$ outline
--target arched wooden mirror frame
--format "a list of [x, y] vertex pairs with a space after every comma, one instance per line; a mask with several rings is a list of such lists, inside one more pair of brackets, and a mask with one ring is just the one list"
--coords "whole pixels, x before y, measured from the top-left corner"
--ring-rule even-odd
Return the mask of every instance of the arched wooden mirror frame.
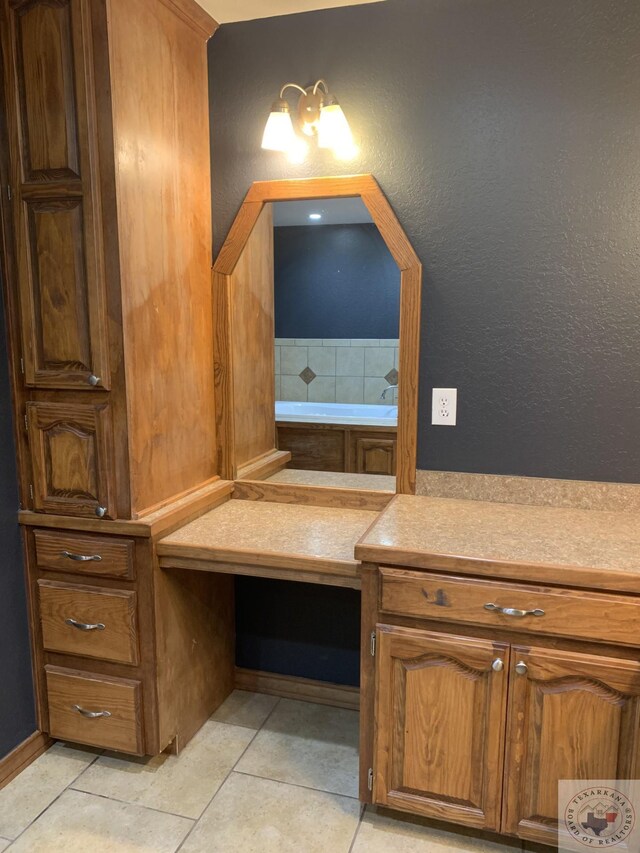
[[[383, 192], [371, 174], [351, 176], [253, 182], [213, 266], [215, 342], [215, 383], [219, 475], [226, 479], [258, 479], [284, 465], [286, 454], [276, 450], [274, 392], [265, 392], [273, 376], [273, 345], [268, 353], [252, 352], [261, 335], [252, 335], [251, 324], [265, 318], [264, 294], [251, 293], [252, 282], [259, 280], [261, 264], [266, 261], [258, 247], [272, 246], [273, 234], [270, 220], [264, 219], [265, 208], [275, 202], [360, 196], [401, 272], [399, 346], [398, 417], [396, 463], [396, 493], [414, 493], [416, 472], [418, 376], [422, 266]], [[266, 342], [270, 330], [263, 325], [263, 337]]]

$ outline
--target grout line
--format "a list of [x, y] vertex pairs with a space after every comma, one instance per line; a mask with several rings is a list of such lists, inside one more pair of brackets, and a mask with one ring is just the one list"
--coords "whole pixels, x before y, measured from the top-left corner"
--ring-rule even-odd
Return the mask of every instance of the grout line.
[[364, 815], [366, 811], [366, 804], [361, 802], [361, 807], [360, 812], [359, 819], [357, 823], [355, 831], [353, 835], [352, 840], [347, 853], [352, 853], [357, 837], [363, 821]]
[[116, 797], [76, 788], [71, 788], [72, 791], [118, 803], [144, 809], [157, 813], [169, 815], [195, 823], [200, 818], [195, 818], [182, 814], [176, 813], [141, 803], [128, 800], [123, 800]]
[[[235, 767], [254, 741], [260, 729], [254, 729], [254, 734], [240, 754], [233, 765], [203, 809], [199, 818], [197, 818], [193, 825], [176, 849], [175, 853], [179, 853], [190, 836], [197, 826], [211, 804], [226, 783], [233, 771]], [[281, 700], [278, 700], [266, 718], [262, 725], [271, 715]]]
[[[18, 833], [18, 835], [12, 840], [12, 844], [16, 841], [63, 795], [80, 777], [103, 753], [105, 751], [102, 750], [93, 756], [95, 757], [59, 792], [33, 819]], [[63, 741], [55, 741], [55, 743], [59, 743], [64, 747], [67, 742]], [[43, 754], [46, 755], [49, 750]], [[34, 761], [31, 766], [36, 763]]]
[[311, 786], [280, 779], [276, 779], [266, 776], [261, 776], [257, 774], [239, 770], [233, 770], [238, 774], [248, 776], [253, 778], [276, 782], [276, 783], [283, 784], [302, 789], [303, 790], [314, 791], [348, 799], [359, 801], [358, 796], [354, 796]]

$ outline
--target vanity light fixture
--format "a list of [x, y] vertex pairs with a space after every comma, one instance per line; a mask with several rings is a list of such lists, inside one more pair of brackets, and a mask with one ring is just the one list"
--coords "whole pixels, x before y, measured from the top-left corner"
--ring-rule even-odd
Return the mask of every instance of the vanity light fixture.
[[295, 133], [289, 104], [284, 97], [286, 90], [292, 88], [301, 92], [297, 107], [297, 120], [303, 133], [310, 137], [317, 135], [318, 147], [332, 150], [335, 156], [341, 159], [350, 159], [357, 154], [357, 149], [347, 120], [335, 96], [331, 94], [325, 81], [320, 79], [312, 86], [305, 88], [295, 83], [287, 83], [282, 87], [279, 97], [272, 105], [270, 114], [265, 127], [262, 142], [262, 149], [286, 152], [292, 162], [302, 162], [308, 150], [308, 144]]

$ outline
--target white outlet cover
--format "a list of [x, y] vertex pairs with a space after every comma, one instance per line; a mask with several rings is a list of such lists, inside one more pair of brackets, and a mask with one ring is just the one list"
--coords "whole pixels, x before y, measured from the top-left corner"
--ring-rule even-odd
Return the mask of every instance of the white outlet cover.
[[457, 414], [457, 388], [433, 388], [432, 397], [432, 425], [455, 426]]

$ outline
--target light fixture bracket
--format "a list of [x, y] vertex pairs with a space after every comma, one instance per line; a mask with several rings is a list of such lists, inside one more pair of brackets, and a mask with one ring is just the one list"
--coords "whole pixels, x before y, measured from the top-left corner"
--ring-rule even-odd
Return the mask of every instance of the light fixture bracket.
[[321, 109], [324, 103], [325, 93], [321, 91], [314, 86], [309, 86], [300, 97], [298, 103], [298, 118], [302, 131], [309, 136], [313, 136], [317, 131]]

